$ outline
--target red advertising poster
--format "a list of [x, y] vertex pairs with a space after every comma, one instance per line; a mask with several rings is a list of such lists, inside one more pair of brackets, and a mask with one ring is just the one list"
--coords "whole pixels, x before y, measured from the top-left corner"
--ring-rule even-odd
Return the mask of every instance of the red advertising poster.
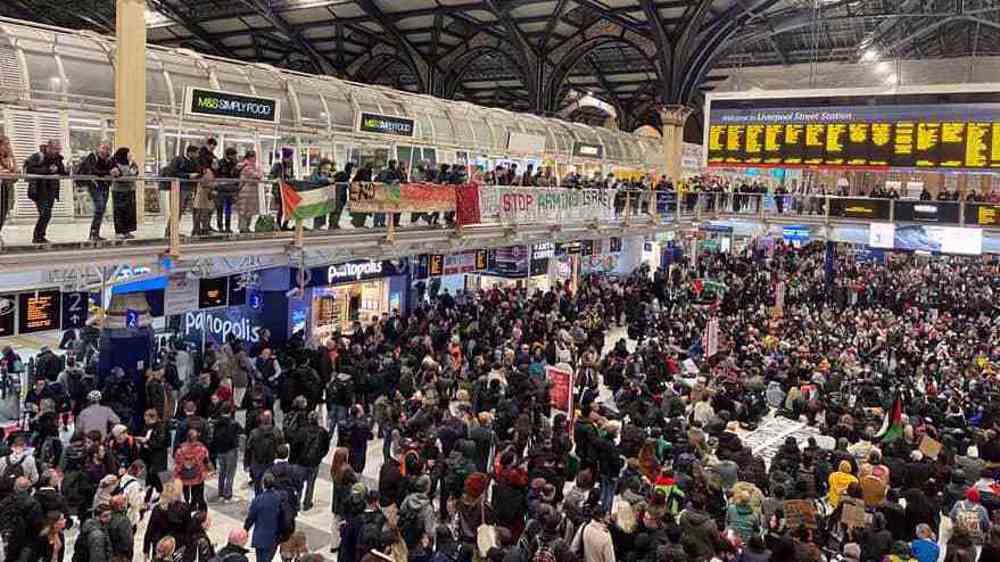
[[552, 407], [568, 413], [572, 411], [573, 387], [573, 373], [569, 370], [565, 370], [550, 366], [546, 368], [546, 374], [548, 379], [552, 384], [550, 391], [550, 398]]

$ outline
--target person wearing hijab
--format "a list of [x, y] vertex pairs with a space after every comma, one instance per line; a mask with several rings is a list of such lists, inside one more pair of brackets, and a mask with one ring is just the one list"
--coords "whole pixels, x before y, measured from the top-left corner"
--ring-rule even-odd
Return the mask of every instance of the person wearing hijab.
[[112, 157], [113, 166], [110, 170], [110, 174], [114, 180], [111, 185], [114, 225], [116, 237], [120, 239], [132, 239], [137, 227], [136, 191], [136, 182], [124, 180], [138, 176], [138, 167], [132, 160], [130, 156], [130, 149], [126, 147], [119, 147]]

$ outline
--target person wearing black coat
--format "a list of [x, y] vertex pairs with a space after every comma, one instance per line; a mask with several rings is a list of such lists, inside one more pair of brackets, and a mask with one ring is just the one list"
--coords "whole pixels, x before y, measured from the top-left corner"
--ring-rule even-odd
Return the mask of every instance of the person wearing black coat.
[[893, 541], [892, 533], [886, 529], [885, 518], [882, 513], [875, 513], [873, 517], [872, 526], [864, 530], [861, 535], [859, 542], [862, 550], [862, 562], [876, 562], [880, 560], [890, 552]]
[[216, 194], [215, 202], [217, 231], [231, 233], [231, 222], [233, 207], [240, 188], [240, 182], [236, 181], [241, 175], [240, 161], [237, 157], [237, 148], [230, 147], [225, 150], [224, 157], [218, 161], [218, 171], [216, 175], [217, 180], [215, 184]]
[[[90, 241], [96, 241], [104, 240], [100, 236], [100, 229], [107, 206], [111, 183], [110, 181], [92, 180], [86, 180], [79, 183], [87, 188], [93, 204], [93, 216], [90, 231]], [[91, 152], [79, 165], [76, 174], [86, 176], [111, 177], [111, 170], [117, 166], [112, 159], [110, 144], [101, 143], [96, 152]]]
[[193, 514], [191, 520], [191, 528], [189, 534], [189, 541], [184, 551], [183, 562], [208, 562], [216, 555], [214, 546], [210, 538], [207, 533], [207, 529], [210, 522], [206, 512], [199, 511]]
[[[52, 216], [52, 209], [55, 203], [60, 197], [60, 181], [56, 179], [29, 179], [28, 196], [35, 204], [38, 212], [38, 217], [33, 234], [33, 244], [48, 243], [46, 238], [47, 228]], [[25, 161], [24, 170], [26, 174], [41, 175], [49, 176], [53, 175], [66, 176], [67, 172], [63, 160], [61, 143], [57, 140], [51, 140], [46, 144], [41, 146], [39, 152], [34, 154]]]
[[296, 431], [289, 436], [290, 454], [290, 462], [299, 467], [302, 475], [305, 488], [302, 495], [302, 510], [307, 511], [312, 508], [315, 485], [319, 467], [329, 451], [331, 439], [330, 433], [319, 424], [319, 412], [313, 411], [308, 414], [306, 422]]
[[[198, 157], [199, 149], [196, 145], [188, 145], [184, 154], [178, 156], [160, 172], [161, 177], [177, 178], [185, 181], [179, 181], [181, 195], [180, 208], [178, 212], [178, 216], [183, 216], [184, 210], [189, 207], [198, 183], [196, 179], [201, 176], [202, 172]], [[169, 210], [169, 194], [171, 182], [165, 181], [160, 183], [160, 210]], [[169, 223], [165, 232], [165, 236], [169, 236]]]
[[227, 544], [216, 553], [219, 562], [249, 562], [248, 555], [249, 551], [245, 546], [248, 539], [247, 531], [240, 529], [234, 529], [229, 534]]
[[142, 433], [136, 437], [140, 450], [140, 457], [147, 466], [147, 476], [146, 483], [150, 490], [163, 491], [163, 486], [159, 474], [167, 471], [170, 439], [167, 423], [161, 420], [157, 410], [150, 408], [144, 413], [144, 427]]

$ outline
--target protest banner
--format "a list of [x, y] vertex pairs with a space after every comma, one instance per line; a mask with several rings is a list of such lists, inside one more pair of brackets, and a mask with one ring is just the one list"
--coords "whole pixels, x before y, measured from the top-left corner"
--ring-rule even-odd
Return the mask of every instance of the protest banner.
[[546, 376], [551, 383], [550, 394], [551, 406], [556, 409], [568, 413], [572, 411], [573, 391], [573, 374], [571, 370], [560, 368], [553, 366], [546, 367]]
[[551, 222], [606, 220], [614, 220], [614, 190], [582, 190], [480, 186], [479, 191], [479, 206], [481, 223], [527, 223], [544, 221]]
[[354, 182], [349, 186], [348, 210], [352, 212], [381, 213], [418, 212], [422, 213], [443, 212], [452, 212], [456, 210], [455, 186], [439, 184], [421, 183], [389, 184], [381, 183]]
[[866, 526], [866, 512], [863, 500], [850, 497], [841, 497], [841, 522], [849, 528], [862, 528]]

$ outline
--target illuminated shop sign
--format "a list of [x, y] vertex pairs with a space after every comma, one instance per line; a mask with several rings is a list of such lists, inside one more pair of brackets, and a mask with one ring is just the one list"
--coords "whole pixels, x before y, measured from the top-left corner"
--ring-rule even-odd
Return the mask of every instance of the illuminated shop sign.
[[413, 137], [415, 130], [415, 124], [414, 120], [406, 118], [366, 113], [362, 113], [359, 126], [359, 130], [363, 132], [394, 135], [408, 137]]
[[276, 123], [279, 119], [279, 100], [190, 87], [186, 91], [186, 101], [185, 108], [188, 115], [195, 115], [230, 118], [269, 123]]

